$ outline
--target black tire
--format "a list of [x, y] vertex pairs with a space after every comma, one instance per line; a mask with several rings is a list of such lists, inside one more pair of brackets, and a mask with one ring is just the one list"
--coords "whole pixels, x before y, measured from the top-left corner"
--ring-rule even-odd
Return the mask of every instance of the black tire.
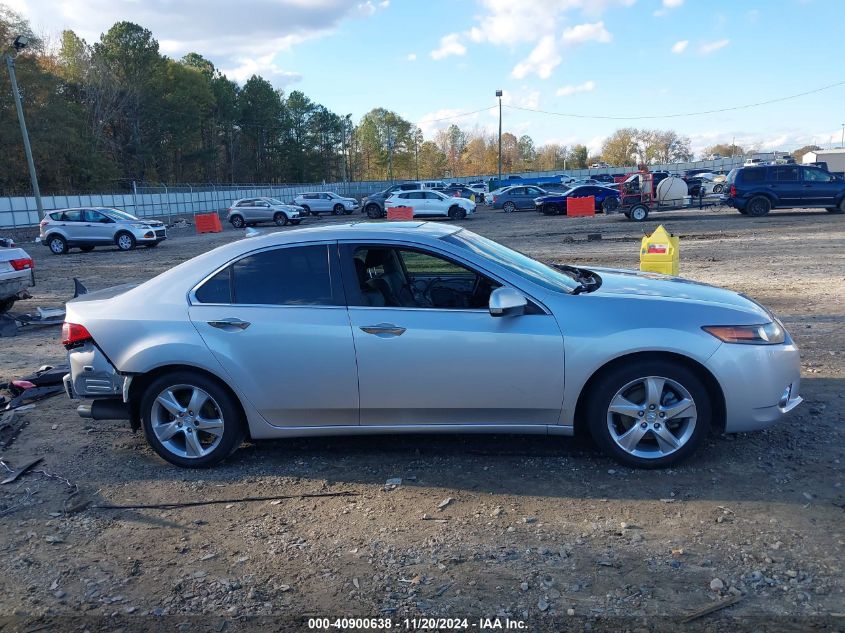
[[274, 223], [278, 226], [285, 226], [288, 224], [289, 220], [286, 214], [281, 212], [276, 212], [273, 217]]
[[60, 255], [68, 253], [68, 245], [66, 239], [59, 235], [51, 235], [46, 238], [46, 242], [50, 250], [53, 254]]
[[290, 224], [294, 226], [298, 226], [301, 222], [301, 219], [292, 219], [291, 221], [290, 219]]
[[465, 219], [467, 214], [465, 209], [457, 205], [454, 205], [449, 209], [448, 214], [449, 218], [453, 220], [461, 220]]
[[115, 244], [118, 246], [119, 250], [128, 251], [135, 249], [137, 244], [135, 237], [131, 233], [123, 231], [118, 233], [115, 237]]
[[379, 219], [384, 217], [384, 212], [378, 205], [373, 203], [368, 205], [365, 210], [368, 218], [373, 219]]
[[712, 190], [714, 194], [718, 194], [722, 192], [725, 185], [721, 184], [717, 184], [715, 185], [714, 185]]
[[503, 211], [506, 213], [511, 213], [515, 212], [517, 208], [515, 204], [513, 202], [509, 201], [503, 204]]
[[[141, 398], [140, 411], [142, 426], [146, 439], [155, 452], [165, 460], [177, 466], [188, 468], [206, 468], [220, 463], [240, 446], [245, 436], [245, 422], [241, 408], [229, 391], [222, 386], [215, 380], [203, 374], [188, 370], [170, 372], [161, 376], [148, 385]], [[214, 450], [202, 457], [184, 457], [171, 452], [159, 439], [153, 429], [153, 406], [158, 395], [168, 388], [178, 385], [188, 385], [198, 387], [206, 392], [218, 406], [224, 422], [222, 438]]]
[[618, 209], [619, 205], [619, 199], [615, 197], [608, 197], [603, 200], [601, 204], [601, 211], [607, 215], [613, 213]]
[[648, 217], [649, 213], [649, 209], [646, 205], [638, 204], [631, 207], [630, 211], [626, 215], [633, 221], [640, 222], [645, 221]]
[[333, 215], [342, 215], [345, 211], [345, 207], [341, 204], [339, 203], [335, 205], [334, 206], [332, 211]]
[[746, 211], [746, 215], [753, 217], [762, 217], [766, 215], [770, 212], [772, 205], [770, 200], [764, 196], [755, 196], [750, 199], [745, 207]]
[[92, 245], [83, 245], [85, 246], [80, 246], [80, 250], [85, 253], [93, 251], [95, 247]]
[[[309, 206], [307, 205], [300, 205], [302, 208], [305, 215], [312, 215], [312, 213]], [[313, 215], [317, 215], [315, 212]]]
[[[621, 364], [601, 374], [591, 388], [585, 409], [587, 421], [591, 435], [603, 452], [624, 465], [639, 468], [661, 468], [681, 461], [693, 453], [704, 441], [712, 421], [712, 409], [707, 388], [695, 372], [683, 365], [673, 361], [654, 359]], [[651, 457], [633, 455], [618, 445], [611, 435], [611, 416], [609, 409], [611, 402], [619, 391], [631, 383], [650, 376], [666, 378], [679, 384], [688, 392], [694, 403], [696, 415], [695, 425], [685, 443], [669, 454]], [[637, 422], [638, 418], [628, 418], [613, 413], [613, 425], [633, 422], [630, 427], [619, 427], [625, 430], [644, 424], [650, 424], [643, 417], [641, 422]], [[650, 435], [644, 436], [645, 448], [656, 437], [653, 431], [646, 431]], [[658, 427], [659, 417], [652, 424]]]
[[240, 215], [232, 215], [229, 220], [232, 225], [234, 229], [242, 229], [245, 227], [245, 223], [244, 218]]

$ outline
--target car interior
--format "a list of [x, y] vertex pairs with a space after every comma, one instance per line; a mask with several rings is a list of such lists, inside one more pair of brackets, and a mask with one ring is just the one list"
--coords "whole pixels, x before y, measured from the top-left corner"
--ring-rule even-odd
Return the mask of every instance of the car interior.
[[370, 306], [447, 309], [487, 309], [491, 292], [501, 285], [489, 279], [449, 260], [419, 251], [381, 247], [359, 247], [355, 252], [353, 258], [363, 305]]

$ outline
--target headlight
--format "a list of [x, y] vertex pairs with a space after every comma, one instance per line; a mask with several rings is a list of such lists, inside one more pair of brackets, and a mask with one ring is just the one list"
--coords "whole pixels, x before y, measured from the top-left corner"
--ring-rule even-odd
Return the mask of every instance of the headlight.
[[761, 325], [737, 326], [704, 326], [702, 329], [724, 342], [729, 343], [770, 345], [779, 344], [785, 342], [785, 331], [776, 321]]
[[133, 228], [140, 229], [147, 229], [152, 228], [148, 225], [144, 224], [137, 223], [139, 224], [133, 224], [129, 225]]

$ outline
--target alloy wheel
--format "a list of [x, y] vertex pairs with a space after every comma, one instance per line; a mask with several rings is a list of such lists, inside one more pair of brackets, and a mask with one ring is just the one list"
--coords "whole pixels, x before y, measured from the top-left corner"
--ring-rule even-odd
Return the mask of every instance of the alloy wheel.
[[173, 455], [185, 458], [199, 458], [208, 455], [221, 443], [225, 425], [221, 408], [208, 392], [196, 386], [185, 384], [179, 384], [168, 387], [158, 394], [153, 404], [150, 415], [151, 428], [162, 446]]
[[681, 449], [692, 437], [698, 417], [695, 403], [688, 390], [676, 381], [661, 376], [648, 376], [631, 381], [618, 390], [610, 402], [607, 413], [607, 425], [612, 440], [624, 451], [635, 457], [647, 459], [653, 459], [665, 457]]

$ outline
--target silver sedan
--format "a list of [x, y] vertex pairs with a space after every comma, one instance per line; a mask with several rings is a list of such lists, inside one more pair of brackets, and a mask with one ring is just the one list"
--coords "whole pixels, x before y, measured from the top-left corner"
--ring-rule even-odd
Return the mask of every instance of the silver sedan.
[[[376, 433], [471, 432], [571, 435], [583, 428], [608, 455], [629, 466], [658, 467], [676, 463], [701, 446], [709, 429], [728, 432], [749, 431], [770, 426], [799, 404], [799, 353], [788, 333], [770, 311], [741, 294], [678, 278], [622, 270], [550, 267], [460, 227], [410, 222], [358, 224], [313, 228], [243, 239], [196, 257], [137, 287], [119, 287], [83, 296], [68, 303], [62, 343], [68, 348], [71, 370], [64, 380], [69, 397], [94, 400], [78, 408], [81, 416], [97, 419], [129, 419], [134, 428], [142, 427], [152, 448], [167, 461], [186, 467], [210, 466], [227, 457], [245, 439]], [[314, 380], [331, 374], [330, 384]]]

